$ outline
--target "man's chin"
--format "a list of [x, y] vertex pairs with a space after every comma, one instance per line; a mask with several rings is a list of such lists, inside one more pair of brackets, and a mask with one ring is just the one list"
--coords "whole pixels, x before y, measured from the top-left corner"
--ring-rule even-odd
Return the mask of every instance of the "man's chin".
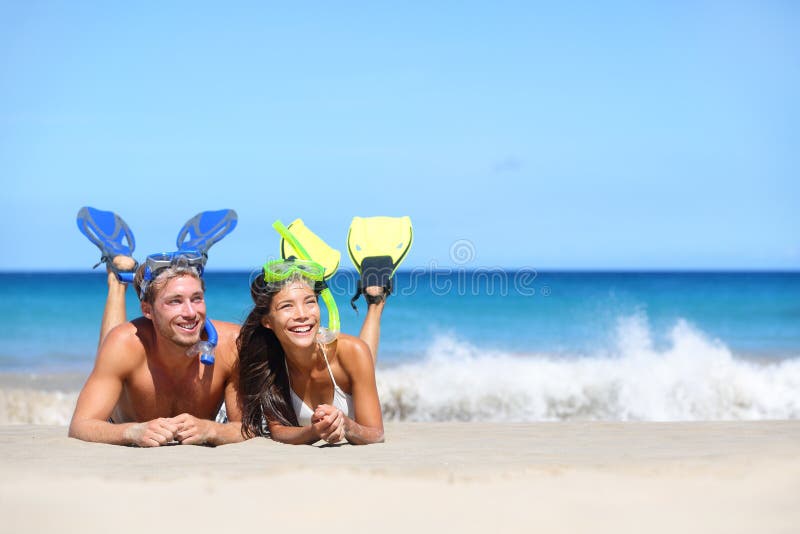
[[174, 344], [187, 350], [196, 344], [200, 339], [200, 334], [196, 335], [189, 336], [185, 335], [179, 335], [173, 336], [172, 341]]

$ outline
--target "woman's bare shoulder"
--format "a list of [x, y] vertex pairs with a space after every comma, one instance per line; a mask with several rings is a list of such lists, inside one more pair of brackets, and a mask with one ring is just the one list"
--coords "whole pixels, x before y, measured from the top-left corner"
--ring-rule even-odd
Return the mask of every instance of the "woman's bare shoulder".
[[339, 334], [337, 342], [337, 357], [342, 365], [348, 372], [373, 368], [373, 361], [369, 347], [364, 341], [357, 337], [346, 334]]

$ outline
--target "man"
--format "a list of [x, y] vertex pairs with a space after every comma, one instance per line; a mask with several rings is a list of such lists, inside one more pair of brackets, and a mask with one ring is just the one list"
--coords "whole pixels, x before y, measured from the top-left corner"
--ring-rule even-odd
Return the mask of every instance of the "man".
[[[150, 264], [150, 259], [135, 272], [134, 284], [141, 301], [142, 317], [125, 323], [125, 286], [111, 269], [108, 277], [109, 291], [101, 329], [100, 345], [94, 367], [79, 396], [69, 430], [69, 436], [87, 441], [153, 447], [171, 444], [200, 444], [217, 445], [241, 441], [241, 412], [237, 401], [236, 343], [239, 327], [232, 323], [212, 321], [218, 335], [214, 365], [204, 365], [191, 349], [200, 340], [205, 329], [206, 312], [202, 266], [194, 265], [186, 255], [178, 254], [166, 265]], [[117, 269], [131, 268], [135, 263], [129, 258], [118, 256], [112, 261]], [[218, 423], [213, 421], [224, 399], [229, 423]]]

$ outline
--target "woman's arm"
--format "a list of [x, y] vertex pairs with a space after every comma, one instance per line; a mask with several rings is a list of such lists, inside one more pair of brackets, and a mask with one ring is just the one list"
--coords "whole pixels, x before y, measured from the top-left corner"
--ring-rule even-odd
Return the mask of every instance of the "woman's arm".
[[345, 438], [349, 442], [355, 445], [362, 445], [376, 443], [382, 443], [384, 440], [384, 433], [382, 424], [377, 427], [373, 427], [362, 425], [349, 418], [344, 417], [344, 430]]
[[[327, 405], [323, 405], [318, 408], [315, 414], [313, 424], [302, 427], [295, 427], [282, 425], [278, 423], [268, 423], [269, 430], [273, 440], [283, 443], [292, 444], [312, 444], [322, 439], [326, 441], [333, 442], [339, 441], [343, 432], [339, 430], [337, 439], [337, 431], [341, 428], [344, 423], [345, 416], [338, 410]], [[331, 412], [326, 412], [322, 417], [317, 417], [323, 407], [333, 408]], [[334, 441], [330, 441], [333, 437]]]
[[270, 435], [273, 440], [283, 443], [299, 445], [300, 444], [312, 444], [320, 439], [313, 431], [312, 426], [298, 427], [286, 426], [275, 423], [270, 423], [269, 426]]
[[384, 441], [384, 434], [381, 407], [377, 391], [374, 366], [370, 349], [364, 341], [356, 338], [349, 338], [350, 343], [344, 343], [340, 344], [339, 360], [342, 367], [349, 376], [354, 404], [354, 419], [344, 417], [344, 435], [348, 442], [355, 444], [370, 444]]

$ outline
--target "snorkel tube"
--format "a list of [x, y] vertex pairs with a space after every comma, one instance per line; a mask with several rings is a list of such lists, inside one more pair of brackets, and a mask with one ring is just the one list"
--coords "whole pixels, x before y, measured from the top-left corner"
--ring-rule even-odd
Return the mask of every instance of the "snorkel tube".
[[[333, 297], [332, 293], [323, 280], [323, 288], [320, 295], [328, 311], [328, 328], [321, 327], [318, 336], [319, 341], [325, 344], [332, 342], [337, 338], [340, 330], [340, 320], [338, 308]], [[280, 220], [276, 220], [273, 224], [273, 228], [294, 248], [301, 260], [314, 260], [296, 238]]]
[[209, 366], [215, 363], [214, 351], [218, 343], [218, 334], [210, 319], [206, 318], [204, 324], [205, 331], [207, 335], [207, 341], [200, 340], [186, 351], [187, 356], [193, 356], [199, 353], [200, 362], [205, 365]]

